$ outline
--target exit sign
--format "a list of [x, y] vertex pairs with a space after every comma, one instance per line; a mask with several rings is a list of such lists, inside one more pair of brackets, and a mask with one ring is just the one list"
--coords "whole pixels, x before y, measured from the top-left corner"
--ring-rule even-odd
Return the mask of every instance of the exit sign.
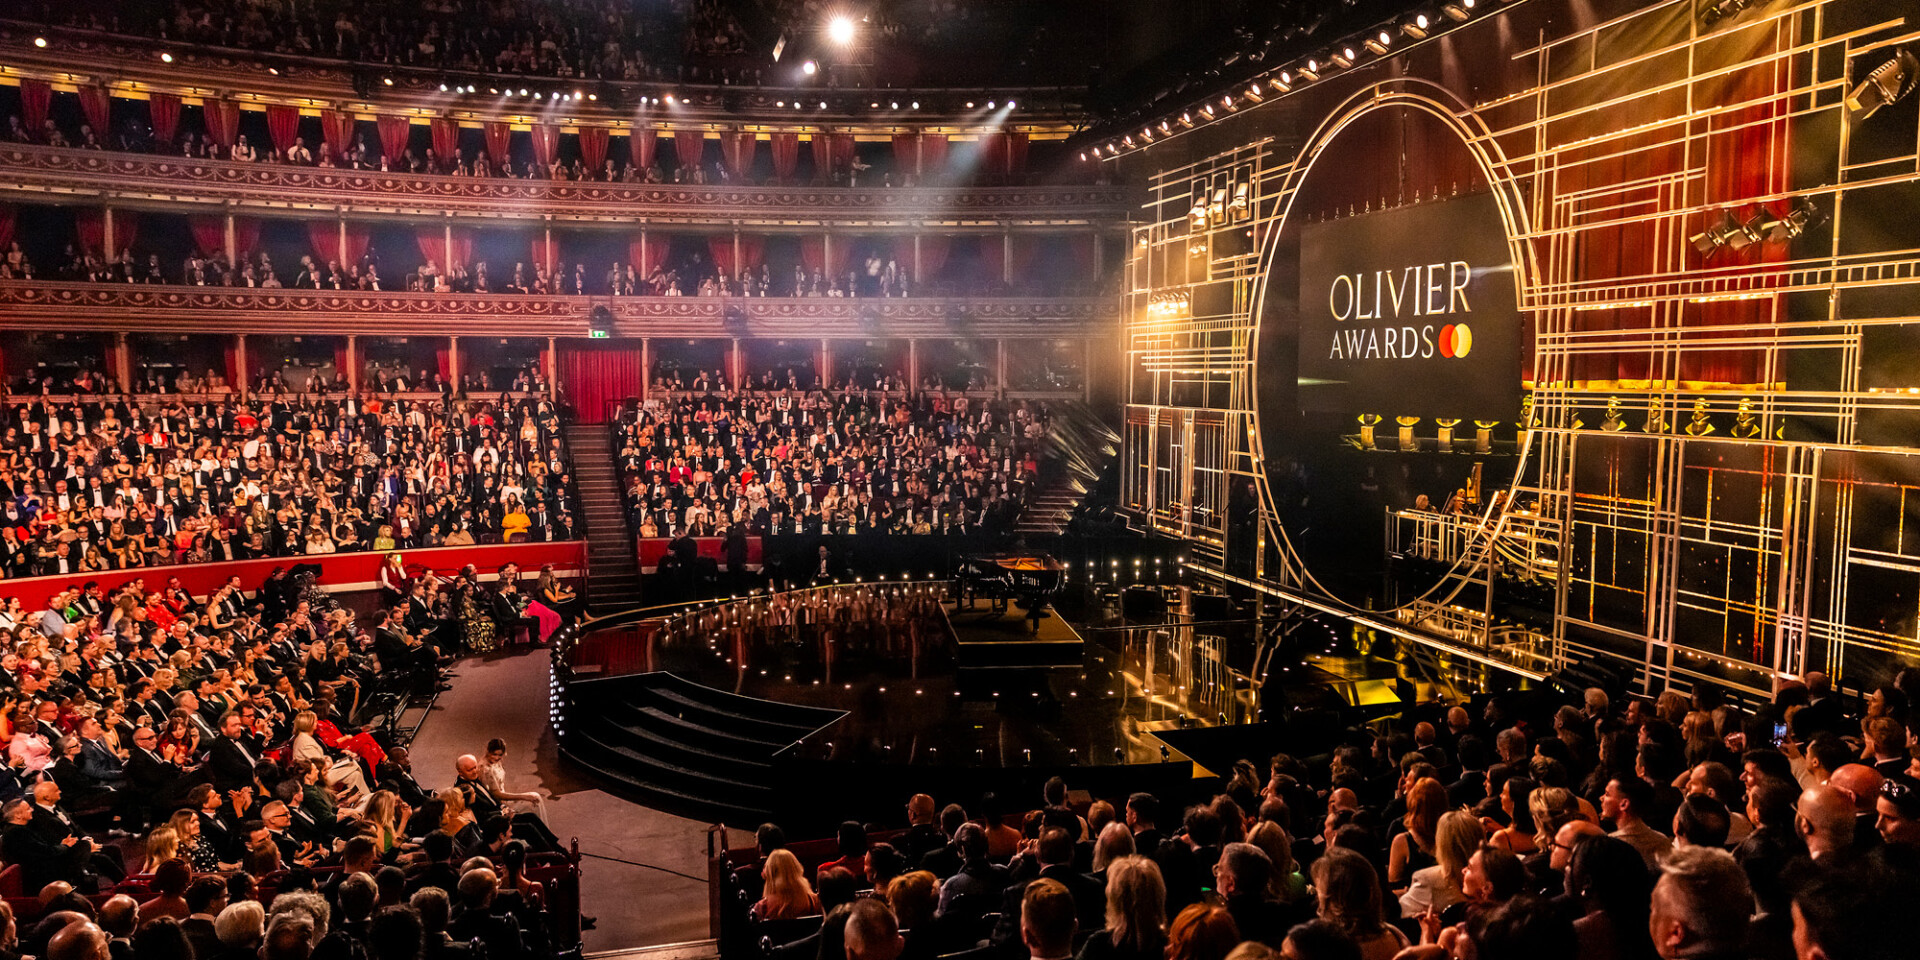
[[602, 329], [592, 329], [590, 332], [590, 339], [605, 339], [610, 338], [610, 330]]

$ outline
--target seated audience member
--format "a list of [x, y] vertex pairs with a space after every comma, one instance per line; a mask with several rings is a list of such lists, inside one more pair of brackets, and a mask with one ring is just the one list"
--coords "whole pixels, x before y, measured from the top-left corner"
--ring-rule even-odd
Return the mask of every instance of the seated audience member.
[[763, 920], [774, 920], [815, 915], [820, 912], [820, 902], [806, 878], [802, 866], [793, 853], [785, 849], [776, 849], [767, 855], [762, 874], [762, 898], [752, 906], [753, 916]]

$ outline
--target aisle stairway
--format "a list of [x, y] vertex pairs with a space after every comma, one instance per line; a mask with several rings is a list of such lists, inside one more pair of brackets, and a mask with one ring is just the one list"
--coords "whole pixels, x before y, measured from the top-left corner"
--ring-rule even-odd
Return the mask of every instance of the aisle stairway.
[[1059, 534], [1064, 532], [1075, 511], [1104, 468], [1117, 454], [1120, 438], [1090, 407], [1080, 401], [1054, 405], [1051, 429], [1041, 457], [1047, 462], [1042, 474], [1045, 479], [1015, 523], [1016, 532], [1027, 534]]
[[775, 752], [843, 716], [845, 712], [756, 699], [697, 685], [666, 672], [580, 682], [572, 685], [573, 699], [560, 747], [569, 758], [601, 775], [650, 807], [690, 818], [750, 826], [766, 820], [775, 804], [772, 766]]
[[589, 574], [586, 595], [590, 612], [596, 615], [637, 607], [643, 604], [635, 542], [630, 532], [607, 427], [599, 424], [577, 424], [566, 427], [566, 438], [572, 454], [576, 481], [581, 496], [581, 516], [588, 545]]

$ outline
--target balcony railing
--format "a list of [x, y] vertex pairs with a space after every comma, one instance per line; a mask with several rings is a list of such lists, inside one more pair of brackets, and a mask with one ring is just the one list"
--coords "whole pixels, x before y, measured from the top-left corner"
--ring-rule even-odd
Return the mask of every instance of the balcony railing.
[[62, 199], [98, 198], [103, 202], [232, 208], [251, 213], [343, 210], [366, 215], [452, 216], [500, 220], [744, 225], [776, 222], [787, 228], [851, 223], [861, 229], [916, 228], [926, 224], [996, 227], [1034, 221], [1060, 226], [1119, 223], [1126, 216], [1128, 193], [1121, 187], [1076, 185], [972, 187], [964, 186], [877, 188], [581, 182], [446, 176], [210, 160], [9, 143], [0, 146], [0, 192]]
[[863, 338], [1106, 337], [1118, 324], [1118, 298], [853, 298], [625, 297], [337, 291], [22, 281], [0, 281], [0, 328], [108, 332], [232, 333], [588, 337], [595, 308], [604, 306], [611, 318], [610, 334], [619, 337]]

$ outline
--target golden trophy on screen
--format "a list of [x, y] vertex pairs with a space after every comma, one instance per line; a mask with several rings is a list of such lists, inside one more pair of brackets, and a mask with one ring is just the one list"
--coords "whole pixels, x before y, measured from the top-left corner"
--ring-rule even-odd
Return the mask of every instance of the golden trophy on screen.
[[1474, 453], [1485, 454], [1490, 453], [1492, 449], [1492, 431], [1502, 421], [1494, 420], [1475, 420], [1476, 432], [1474, 446]]
[[1439, 427], [1438, 436], [1438, 445], [1440, 452], [1452, 452], [1454, 439], [1454, 428], [1462, 421], [1458, 418], [1436, 418], [1436, 423]]
[[1377, 414], [1368, 413], [1359, 415], [1356, 419], [1361, 424], [1359, 438], [1359, 449], [1366, 450], [1372, 450], [1377, 449], [1376, 440], [1376, 427], [1383, 417]]
[[1690, 436], [1701, 437], [1713, 433], [1715, 429], [1714, 425], [1708, 420], [1707, 399], [1703, 397], [1695, 400], [1690, 422], [1685, 426], [1685, 432]]
[[1398, 435], [1399, 449], [1403, 451], [1417, 451], [1419, 447], [1418, 441], [1414, 434], [1414, 427], [1421, 421], [1422, 417], [1412, 416], [1400, 416], [1395, 419], [1400, 427]]
[[1607, 402], [1606, 415], [1600, 427], [1603, 432], [1623, 432], [1627, 426], [1624, 418], [1622, 401], [1617, 397], [1609, 397]]
[[1737, 421], [1731, 431], [1733, 437], [1744, 439], [1754, 438], [1761, 435], [1762, 429], [1753, 408], [1753, 399], [1745, 398], [1739, 402], [1736, 413]]

